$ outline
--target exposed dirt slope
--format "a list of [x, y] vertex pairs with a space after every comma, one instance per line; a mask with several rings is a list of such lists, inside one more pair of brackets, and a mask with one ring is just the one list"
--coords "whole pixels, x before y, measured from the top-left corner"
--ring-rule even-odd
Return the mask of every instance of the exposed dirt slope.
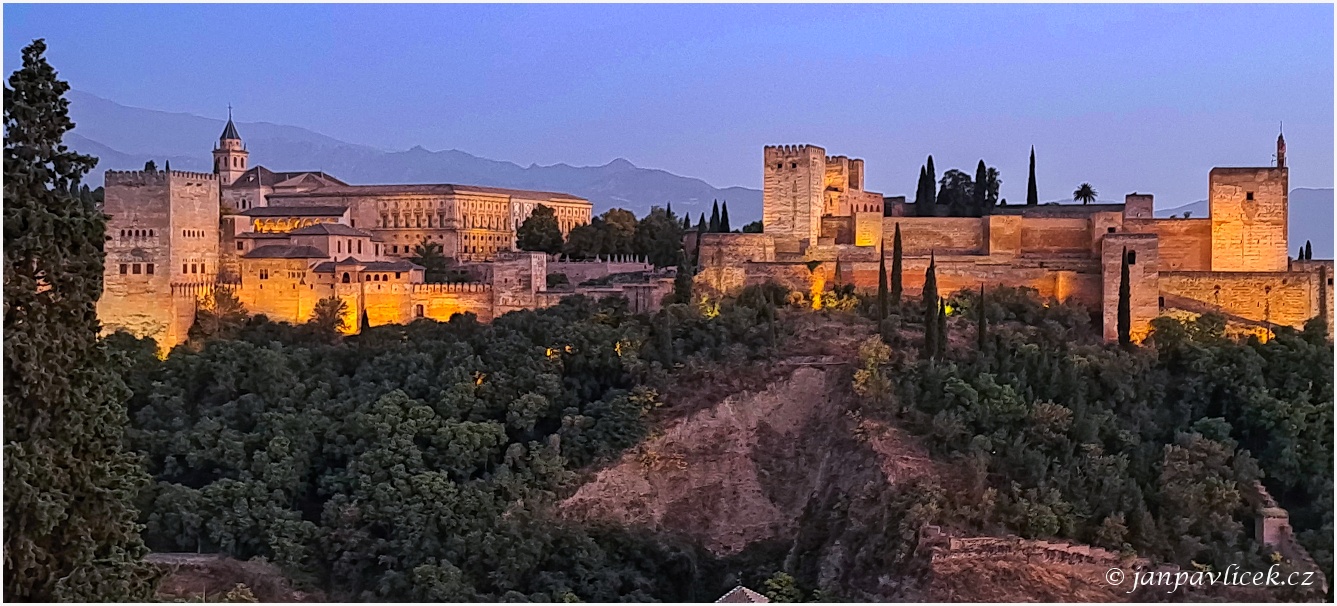
[[[327, 598], [321, 593], [296, 590], [285, 576], [274, 565], [260, 561], [243, 561], [214, 554], [172, 553], [153, 553], [145, 559], [165, 572], [156, 596], [163, 601], [256, 601], [270, 603], [281, 602], [322, 602]], [[237, 599], [248, 594], [253, 600]]]

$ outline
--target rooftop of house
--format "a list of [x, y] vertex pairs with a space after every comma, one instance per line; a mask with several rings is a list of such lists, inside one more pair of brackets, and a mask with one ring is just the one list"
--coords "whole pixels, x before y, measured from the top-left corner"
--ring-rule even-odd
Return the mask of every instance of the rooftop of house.
[[740, 585], [731, 590], [718, 599], [715, 603], [769, 603], [770, 601], [767, 597], [745, 587]]
[[370, 232], [349, 226], [337, 223], [318, 223], [290, 231], [287, 235], [294, 235], [298, 236], [307, 235], [326, 235], [343, 236], [370, 237], [374, 236]]
[[242, 256], [243, 258], [252, 259], [296, 259], [327, 258], [328, 254], [315, 247], [306, 246], [271, 244], [258, 247]]
[[579, 203], [590, 204], [588, 200], [569, 194], [554, 192], [525, 190], [453, 184], [385, 184], [381, 185], [348, 185], [325, 187], [310, 191], [278, 192], [270, 194], [270, 198], [289, 198], [386, 195], [418, 195], [431, 194], [442, 195], [465, 193], [505, 196], [524, 199], [533, 199], [537, 201], [550, 200], [568, 203]]
[[424, 269], [423, 267], [406, 260], [386, 261], [360, 261], [351, 257], [336, 261], [327, 261], [317, 264], [313, 270], [320, 273], [333, 273], [337, 267], [355, 266], [364, 271], [394, 271], [401, 272], [416, 269]]
[[349, 209], [344, 206], [269, 206], [247, 209], [239, 214], [250, 217], [312, 217], [343, 216]]

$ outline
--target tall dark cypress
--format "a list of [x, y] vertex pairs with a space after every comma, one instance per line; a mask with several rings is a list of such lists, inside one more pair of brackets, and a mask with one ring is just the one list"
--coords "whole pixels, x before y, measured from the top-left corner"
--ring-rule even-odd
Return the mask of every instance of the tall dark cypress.
[[935, 336], [935, 344], [937, 348], [936, 354], [939, 359], [945, 359], [949, 337], [945, 299], [940, 298], [938, 303], [937, 318], [938, 325]]
[[1027, 205], [1038, 205], [1038, 192], [1036, 183], [1035, 162], [1035, 156], [1034, 147], [1032, 146], [1030, 157], [1027, 198]]
[[922, 303], [925, 335], [924, 352], [924, 358], [932, 358], [937, 354], [938, 348], [937, 340], [942, 336], [938, 334], [939, 324], [937, 315], [939, 311], [939, 305], [936, 281], [936, 263], [933, 253], [931, 253], [931, 262], [926, 271], [924, 285], [922, 293]]
[[887, 273], [885, 247], [880, 247], [879, 253], [878, 282], [878, 319], [880, 327], [882, 321], [886, 319], [887, 315], [888, 301], [888, 292]]
[[987, 214], [986, 209], [987, 187], [987, 169], [982, 159], [978, 163], [975, 177], [973, 193], [973, 207], [980, 217]]
[[927, 176], [927, 169], [922, 165], [918, 179], [915, 200], [915, 215], [923, 217], [932, 216], [932, 210], [931, 203], [929, 199], [930, 195], [926, 188]]
[[722, 233], [728, 233], [732, 231], [730, 225], [727, 206], [727, 199], [721, 206], [719, 231]]
[[978, 304], [977, 331], [977, 336], [978, 348], [981, 354], [985, 353], [987, 349], [988, 332], [987, 303], [985, 286], [981, 283], [980, 294]]
[[1311, 241], [1307, 240], [1304, 247], [1304, 258], [1307, 260], [1312, 260], [1312, 246]]
[[673, 297], [675, 302], [686, 304], [692, 301], [692, 285], [694, 270], [689, 261], [688, 254], [685, 250], [680, 253], [680, 261], [677, 270], [677, 274], [675, 278]]
[[1297, 251], [1297, 255], [1296, 260], [1304, 260], [1305, 256], [1305, 250], [1302, 245]]
[[899, 223], [896, 223], [893, 242], [893, 255], [891, 271], [890, 294], [892, 304], [898, 308], [901, 304], [903, 288], [902, 269], [902, 253], [901, 234]]
[[1131, 307], [1130, 276], [1127, 247], [1124, 247], [1123, 252], [1119, 291], [1118, 296], [1117, 321], [1118, 340], [1121, 345], [1128, 345], [1131, 341]]
[[672, 210], [671, 201], [666, 203], [666, 213], [667, 217], [676, 221], [675, 216]]
[[720, 225], [720, 210], [718, 200], [715, 200], [712, 207], [712, 212], [709, 224], [709, 232], [718, 234]]
[[926, 194], [928, 198], [928, 202], [930, 209], [937, 203], [935, 191], [936, 191], [937, 179], [932, 156], [930, 154], [927, 159], [926, 168]]
[[47, 45], [39, 38], [22, 50], [22, 66], [10, 76], [4, 91], [4, 253], [3, 257], [4, 341], [4, 559], [3, 596], [6, 601], [151, 601], [156, 572], [141, 560], [148, 552], [140, 538], [133, 498], [151, 481], [136, 454], [126, 448], [124, 432], [129, 421], [124, 403], [130, 396], [119, 366], [100, 339], [96, 305], [103, 293], [106, 222], [91, 193], [69, 194], [98, 161], [63, 146], [62, 137], [73, 128], [64, 94], [70, 89], [43, 56]]

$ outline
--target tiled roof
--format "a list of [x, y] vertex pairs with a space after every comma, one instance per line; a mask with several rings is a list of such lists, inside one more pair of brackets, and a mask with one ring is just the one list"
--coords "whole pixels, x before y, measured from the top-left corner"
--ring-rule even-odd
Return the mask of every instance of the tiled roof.
[[342, 206], [268, 206], [252, 208], [241, 212], [240, 215], [251, 217], [304, 217], [327, 216], [343, 216], [349, 208]]
[[321, 171], [300, 171], [278, 172], [272, 171], [262, 166], [257, 165], [244, 172], [229, 187], [245, 186], [250, 187], [261, 185], [273, 186], [286, 181], [304, 176], [312, 176], [327, 186], [346, 186], [347, 184], [336, 178]]
[[736, 587], [717, 600], [716, 603], [769, 603], [770, 601], [767, 597], [740, 585]]
[[548, 199], [574, 203], [590, 203], [585, 199], [569, 194], [562, 193], [452, 184], [392, 184], [388, 185], [350, 185], [334, 187], [323, 187], [312, 191], [296, 192], [275, 192], [268, 197], [273, 198], [328, 197], [337, 196], [400, 195], [475, 193], [497, 195], [539, 200]]
[[241, 139], [230, 115], [224, 130], [220, 136], [220, 140], [239, 140]]
[[337, 262], [327, 261], [318, 264], [312, 269], [319, 273], [333, 273], [338, 265], [360, 265], [362, 271], [409, 271], [415, 269], [423, 269], [423, 267], [408, 261], [370, 261], [362, 262], [349, 257]]
[[248, 239], [288, 239], [288, 233], [262, 232], [243, 232], [236, 235], [235, 238]]
[[373, 235], [369, 232], [338, 223], [317, 223], [288, 232], [288, 235], [329, 235], [346, 236], [369, 237]]
[[327, 254], [316, 247], [308, 246], [280, 245], [263, 245], [243, 255], [243, 258], [257, 259], [262, 258], [283, 258], [294, 259], [317, 258], [327, 258]]

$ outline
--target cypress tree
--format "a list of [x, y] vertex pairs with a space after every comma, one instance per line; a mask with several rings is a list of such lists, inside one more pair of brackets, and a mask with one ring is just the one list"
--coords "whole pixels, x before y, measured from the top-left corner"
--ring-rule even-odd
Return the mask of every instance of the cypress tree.
[[987, 349], [988, 322], [986, 310], [987, 308], [986, 291], [984, 285], [981, 283], [980, 295], [978, 304], [979, 310], [978, 310], [977, 333], [978, 348], [981, 354], [985, 353]]
[[1304, 258], [1307, 260], [1312, 260], [1312, 246], [1311, 241], [1307, 240], [1304, 247]]
[[945, 360], [948, 342], [948, 331], [947, 314], [945, 308], [945, 299], [940, 298], [938, 303], [937, 318], [938, 325], [935, 336], [935, 344], [937, 347], [937, 356], [941, 359]]
[[165, 163], [164, 171], [169, 172], [171, 171], [170, 164], [170, 160], [166, 160]]
[[1032, 146], [1030, 157], [1027, 198], [1027, 205], [1038, 205], [1038, 192], [1036, 183], [1035, 164], [1035, 156], [1034, 147]]
[[103, 289], [105, 219], [91, 195], [75, 197], [68, 193], [96, 164], [96, 159], [69, 151], [60, 141], [73, 127], [64, 95], [69, 89], [43, 57], [47, 45], [39, 38], [22, 50], [22, 67], [11, 75], [4, 93], [4, 316], [4, 598], [9, 601], [151, 601], [157, 573], [141, 560], [147, 551], [139, 536], [132, 499], [149, 480], [137, 455], [125, 449], [124, 431], [128, 421], [124, 402], [131, 395], [102, 340], [95, 307]]
[[369, 317], [367, 311], [364, 309], [361, 315], [360, 328], [360, 332], [364, 332], [370, 329]]
[[898, 308], [901, 304], [903, 287], [902, 272], [902, 253], [901, 234], [899, 223], [896, 222], [893, 243], [893, 255], [890, 282], [890, 293], [892, 304]]
[[714, 233], [718, 233], [720, 224], [720, 209], [717, 199], [713, 204], [709, 225], [709, 232]]
[[676, 221], [675, 216], [672, 210], [671, 201], [666, 203], [666, 215], [671, 219]]
[[1125, 246], [1123, 250], [1120, 283], [1118, 295], [1117, 322], [1118, 340], [1121, 345], [1128, 345], [1131, 341], [1130, 333], [1131, 327], [1131, 309], [1130, 278], [1127, 248]]
[[937, 340], [941, 337], [938, 333], [939, 325], [937, 315], [939, 311], [939, 305], [936, 281], [936, 265], [934, 256], [931, 252], [931, 262], [926, 271], [924, 287], [922, 293], [922, 303], [925, 335], [924, 358], [932, 358], [938, 351]]
[[928, 203], [930, 210], [937, 202], [935, 192], [936, 191], [937, 179], [932, 156], [930, 154], [927, 159], [926, 168], [926, 195], [928, 199]]
[[722, 203], [720, 217], [720, 227], [719, 231], [722, 233], [728, 233], [732, 231], [730, 225], [727, 207], [727, 200]]
[[928, 196], [925, 185], [927, 172], [925, 167], [921, 166], [918, 179], [915, 200], [915, 215], [923, 217], [932, 215], [931, 209], [929, 205]]
[[878, 316], [879, 326], [881, 326], [881, 322], [885, 320], [887, 315], [888, 296], [887, 271], [886, 263], [885, 248], [880, 248], [878, 287]]
[[[694, 271], [688, 264], [687, 254], [684, 250], [681, 254], [680, 261], [674, 283], [674, 301], [678, 303], [690, 303], [692, 300], [692, 283]], [[698, 244], [698, 253], [699, 255], [699, 242]]]
[[1297, 251], [1297, 255], [1296, 260], [1304, 260], [1305, 256], [1305, 250], [1302, 245]]
[[973, 193], [973, 206], [980, 217], [986, 214], [987, 182], [987, 169], [982, 159], [978, 162], [975, 178]]

